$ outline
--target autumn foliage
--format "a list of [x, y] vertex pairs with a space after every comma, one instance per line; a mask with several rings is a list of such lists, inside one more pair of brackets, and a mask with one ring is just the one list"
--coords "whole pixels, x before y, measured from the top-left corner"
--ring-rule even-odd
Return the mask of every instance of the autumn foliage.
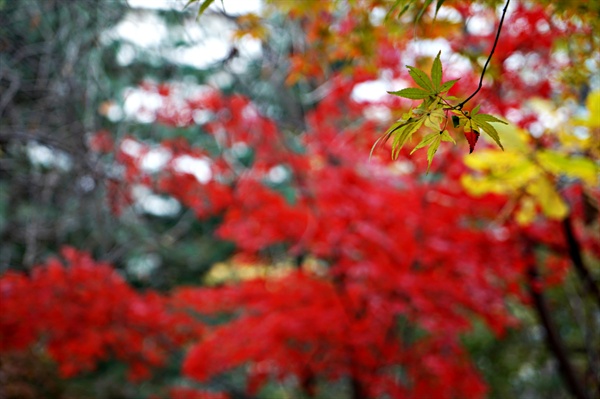
[[[225, 94], [211, 87], [193, 95], [183, 94], [177, 85], [143, 82], [138, 89], [162, 96], [162, 105], [153, 115], [157, 124], [174, 128], [196, 126], [212, 140], [215, 149], [199, 148], [180, 138], [154, 143], [129, 135], [118, 138], [102, 130], [91, 139], [92, 148], [120, 168], [121, 174], [107, 182], [107, 202], [116, 218], [135, 203], [138, 188], [176, 199], [200, 221], [217, 220], [214, 235], [235, 245], [234, 264], [271, 264], [262, 277], [215, 286], [179, 286], [166, 293], [136, 291], [110, 264], [93, 260], [88, 252], [64, 246], [60, 254], [25, 274], [9, 272], [0, 276], [0, 352], [7, 353], [39, 345], [56, 362], [64, 379], [90, 372], [109, 359], [127, 364], [131, 379], [144, 379], [165, 365], [174, 351], [185, 351], [180, 373], [200, 386], [236, 370], [244, 370], [247, 394], [256, 396], [271, 382], [291, 383], [299, 392], [315, 396], [327, 383], [343, 383], [358, 398], [485, 398], [489, 389], [461, 340], [482, 322], [499, 339], [521, 323], [508, 304], [531, 307], [530, 288], [538, 292], [562, 284], [571, 266], [570, 249], [561, 222], [566, 215], [547, 213], [540, 193], [523, 188], [514, 195], [514, 181], [496, 187], [486, 179], [495, 176], [486, 160], [465, 162], [466, 143], [457, 138], [458, 147], [443, 145], [426, 176], [427, 154], [408, 154], [412, 147], [398, 150], [398, 160], [391, 160], [389, 146], [376, 150], [369, 161], [370, 147], [391, 125], [390, 115], [377, 116], [382, 109], [398, 117], [412, 104], [409, 99], [390, 96], [374, 101], [353, 99], [355, 89], [385, 69], [393, 78], [410, 81], [400, 58], [410, 56], [429, 67], [434, 58], [418, 57], [403, 43], [394, 48], [394, 36], [365, 16], [385, 2], [361, 2], [346, 15], [336, 14], [328, 2], [282, 7], [304, 27], [310, 47], [291, 56], [288, 86], [303, 80], [327, 84], [326, 94], [306, 110], [303, 130], [291, 136], [252, 99], [241, 94]], [[519, 5], [507, 19], [508, 29], [495, 54], [491, 80], [480, 93], [482, 109], [511, 121], [515, 133], [540, 121], [521, 106], [530, 97], [548, 98], [555, 83], [525, 79], [505, 61], [516, 54], [537, 54], [540, 66], [556, 74], [564, 65], [550, 61], [553, 42], [569, 34], [580, 33], [580, 26], [560, 25], [557, 30], [546, 8]], [[585, 161], [580, 169], [571, 165], [572, 157], [563, 154], [566, 173], [570, 179], [565, 190], [555, 188], [561, 170], [532, 172], [530, 181], [543, 181], [567, 209], [582, 251], [595, 260], [600, 256], [599, 240], [584, 204], [599, 197]], [[494, 35], [462, 35], [444, 20], [435, 28], [453, 33], [448, 39], [453, 51], [474, 57], [487, 51]], [[444, 70], [444, 80], [462, 78], [449, 92], [456, 97], [471, 94], [479, 75], [461, 74], [449, 67]], [[167, 394], [174, 398], [227, 398], [227, 392], [177, 387]], [[361, 28], [370, 34], [335, 48], [335, 38]], [[561, 140], [545, 136], [531, 145], [559, 151]], [[144, 168], [144, 158], [160, 152], [165, 160], [159, 169]], [[464, 19], [490, 10], [475, 11], [459, 3], [453, 9]], [[336, 70], [324, 70], [325, 66], [354, 57], [360, 59]], [[481, 141], [475, 151], [498, 151], [492, 144]], [[539, 272], [533, 284], [530, 278], [533, 265]], [[277, 268], [281, 257], [291, 267]], [[324, 62], [310, 61], [327, 53]]]
[[99, 363], [113, 357], [128, 364], [131, 378], [140, 380], [147, 377], [151, 367], [162, 365], [172, 350], [182, 343], [193, 331], [193, 323], [188, 322], [186, 316], [170, 311], [166, 298], [156, 293], [141, 294], [132, 289], [109, 264], [94, 261], [89, 254], [65, 246], [61, 252], [63, 261], [54, 258], [37, 267], [30, 276], [14, 273], [5, 274], [0, 281], [0, 291], [2, 306], [0, 351], [22, 350], [40, 342], [47, 350], [49, 354], [58, 364], [62, 376], [67, 377], [95, 369]]

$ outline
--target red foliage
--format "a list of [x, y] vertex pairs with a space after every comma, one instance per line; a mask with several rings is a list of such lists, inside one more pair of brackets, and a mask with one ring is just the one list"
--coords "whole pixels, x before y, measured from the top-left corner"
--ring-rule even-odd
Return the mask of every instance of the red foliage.
[[83, 372], [93, 370], [99, 362], [113, 358], [119, 359], [129, 365], [131, 379], [145, 378], [153, 367], [161, 365], [168, 357], [193, 331], [186, 316], [169, 311], [167, 299], [155, 293], [140, 294], [134, 291], [109, 264], [93, 261], [88, 254], [66, 246], [61, 252], [64, 262], [54, 258], [35, 268], [29, 276], [11, 272], [0, 277], [0, 351], [24, 349], [35, 343], [43, 344], [57, 363], [64, 378]]
[[90, 147], [93, 151], [101, 153], [110, 153], [114, 151], [114, 142], [111, 135], [108, 131], [104, 130], [100, 130], [92, 135], [89, 142]]
[[[238, 182], [235, 190], [232, 205], [226, 210], [223, 224], [218, 228], [218, 233], [221, 237], [235, 242], [242, 251], [257, 252], [274, 244], [284, 242], [298, 242], [308, 227], [308, 215], [305, 208], [301, 205], [295, 206], [288, 204], [283, 197], [256, 181], [247, 179]], [[271, 219], [274, 223], [264, 223]]]
[[[433, 337], [424, 332], [425, 337], [416, 342], [415, 337], [404, 340], [397, 328], [399, 320], [394, 316], [403, 313], [407, 306], [399, 303], [386, 303], [384, 296], [362, 290], [357, 284], [348, 289], [339, 284], [297, 272], [277, 281], [263, 280], [252, 281], [239, 287], [227, 287], [213, 291], [181, 290], [178, 297], [183, 303], [192, 303], [197, 311], [210, 312], [232, 309], [243, 309], [242, 315], [234, 321], [214, 329], [201, 344], [192, 349], [184, 365], [184, 373], [201, 381], [250, 361], [248, 391], [255, 392], [270, 376], [282, 379], [294, 374], [299, 381], [307, 381], [316, 376], [329, 380], [351, 377], [370, 398], [388, 394], [397, 397], [418, 398], [434, 394], [438, 397], [480, 397], [486, 390], [451, 332], [445, 338]], [[417, 389], [410, 389], [397, 382], [398, 367], [402, 367]], [[459, 374], [470, 382], [464, 386], [452, 382]], [[439, 381], [439, 385], [425, 382], [431, 380]]]
[[[557, 77], [565, 66], [554, 58], [552, 52], [554, 45], [557, 41], [577, 33], [581, 33], [583, 29], [555, 19], [549, 9], [538, 5], [518, 2], [514, 8], [508, 13], [483, 86], [477, 97], [484, 105], [486, 112], [503, 115], [523, 127], [527, 127], [538, 120], [538, 116], [525, 107], [526, 101], [533, 98], [549, 98], [552, 93], [560, 92]], [[465, 29], [460, 34], [449, 39], [453, 50], [469, 57], [482, 54], [489, 54], [496, 35], [496, 30], [483, 33], [475, 32]], [[455, 86], [452, 94], [467, 94], [474, 91], [479, 82], [479, 71], [475, 73], [461, 75], [460, 85]], [[465, 20], [483, 18], [491, 24], [495, 20], [493, 9], [483, 9], [476, 11], [471, 7], [457, 7]]]
[[169, 395], [170, 399], [228, 399], [231, 397], [226, 393], [207, 391], [203, 390], [199, 390], [188, 388], [177, 387], [169, 390]]
[[[187, 374], [202, 381], [250, 361], [250, 388], [259, 388], [267, 377], [283, 378], [291, 374], [304, 382], [315, 375], [332, 381], [348, 375], [374, 397], [386, 394], [402, 397], [440, 396], [479, 397], [486, 391], [460, 348], [460, 335], [471, 328], [471, 316], [481, 316], [498, 335], [515, 322], [503, 304], [508, 291], [520, 296], [519, 284], [527, 263], [521, 259], [518, 239], [512, 239], [509, 227], [499, 227], [497, 232], [481, 230], [475, 224], [496, 214], [503, 202], [500, 198], [471, 199], [453, 184], [424, 187], [406, 180], [403, 187], [372, 175], [363, 176], [350, 167], [326, 166], [307, 172], [307, 198], [293, 206], [255, 196], [265, 188], [256, 189], [254, 195], [242, 196], [241, 202], [226, 212], [221, 234], [234, 241], [243, 252], [257, 250], [285, 239], [294, 248], [329, 261], [329, 277], [317, 277], [298, 272], [279, 280], [261, 280], [215, 290], [181, 290], [177, 298], [202, 313], [237, 312], [241, 317], [216, 329], [190, 352], [183, 370]], [[414, 342], [404, 342], [398, 323], [403, 318], [423, 336]], [[307, 227], [287, 230], [288, 235], [274, 233], [281, 217], [277, 207], [289, 208], [286, 223]], [[411, 382], [400, 384], [394, 376], [394, 366], [403, 368]], [[469, 376], [469, 385], [449, 384], [458, 374]], [[439, 385], [424, 383], [432, 379], [442, 381]], [[241, 209], [248, 212], [231, 220]], [[259, 221], [263, 230], [253, 229]], [[424, 357], [432, 363], [415, 361]]]
[[[240, 253], [252, 257], [264, 255], [267, 248], [282, 245], [290, 256], [311, 255], [328, 266], [321, 276], [299, 270], [280, 279], [268, 278], [216, 289], [182, 288], [175, 293], [177, 306], [208, 315], [227, 313], [238, 316], [228, 323], [210, 328], [208, 334], [190, 350], [183, 369], [185, 375], [204, 381], [245, 364], [249, 375], [248, 390], [255, 393], [271, 378], [282, 380], [294, 375], [300, 388], [313, 393], [316, 380], [350, 379], [354, 387], [369, 397], [484, 397], [486, 388], [461, 347], [460, 336], [471, 329], [474, 317], [482, 319], [499, 336], [516, 323], [504, 304], [507, 297], [526, 301], [521, 285], [530, 259], [523, 256], [525, 237], [545, 244], [557, 254], [549, 256], [539, 284], [552, 285], [562, 281], [567, 265], [560, 244], [565, 241], [548, 233], [557, 227], [550, 224], [539, 224], [527, 230], [494, 220], [506, 204], [506, 199], [495, 196], [474, 199], [463, 191], [458, 181], [465, 168], [456, 152], [445, 152], [445, 161], [435, 173], [444, 173], [442, 181], [420, 184], [412, 162], [400, 155], [408, 171], [398, 172], [385, 160], [362, 161], [382, 126], [365, 117], [369, 103], [351, 101], [351, 94], [358, 81], [338, 75], [331, 80], [328, 94], [306, 117], [308, 128], [302, 138], [306, 153], [301, 155], [289, 150], [274, 123], [259, 113], [249, 100], [239, 95], [228, 97], [212, 92], [186, 102], [192, 113], [201, 109], [212, 115], [202, 127], [222, 145], [224, 154], [241, 145], [255, 151], [257, 161], [237, 171], [224, 156], [212, 156], [181, 141], [161, 144], [169, 153], [169, 161], [153, 176], [141, 168], [143, 155], [152, 149], [140, 143], [139, 157], [124, 156], [128, 179], [169, 194], [195, 211], [198, 218], [218, 214], [223, 217], [216, 234], [235, 243]], [[177, 159], [184, 156], [208, 160], [211, 177], [205, 181], [177, 167]], [[269, 186], [269, 171], [284, 166], [294, 193], [289, 201]]]
[[[93, 262], [87, 254], [67, 248], [62, 251], [66, 262], [51, 260], [28, 276], [12, 273], [0, 277], [0, 350], [22, 349], [38, 341], [45, 345], [65, 376], [93, 369], [98, 362], [115, 356], [130, 365], [133, 375], [140, 377], [151, 367], [157, 366], [193, 333], [197, 338], [182, 367], [185, 375], [203, 382], [238, 367], [247, 367], [249, 392], [257, 392], [268, 380], [294, 377], [300, 389], [313, 394], [319, 381], [346, 380], [365, 397], [418, 398], [483, 398], [487, 388], [461, 345], [461, 336], [472, 329], [474, 320], [483, 320], [498, 337], [517, 323], [506, 307], [507, 298], [526, 301], [522, 286], [531, 257], [524, 256], [527, 243], [533, 241], [550, 249], [541, 269], [540, 287], [561, 283], [568, 266], [564, 237], [556, 223], [542, 221], [526, 229], [498, 219], [507, 199], [491, 195], [475, 199], [462, 190], [459, 180], [465, 168], [457, 152], [440, 147], [442, 163], [435, 165], [426, 184], [415, 163], [426, 162], [422, 153], [408, 159], [404, 150], [393, 165], [386, 156], [367, 162], [368, 149], [389, 122], [369, 119], [370, 107], [383, 105], [394, 113], [406, 101], [393, 98], [378, 102], [359, 102], [351, 99], [357, 84], [374, 77], [370, 67], [388, 68], [394, 77], [406, 77], [397, 49], [376, 29], [373, 34], [380, 50], [367, 54], [371, 59], [351, 72], [332, 73], [325, 87], [327, 93], [306, 115], [307, 129], [292, 139], [304, 146], [302, 154], [293, 150], [275, 122], [260, 113], [253, 101], [239, 94], [227, 96], [212, 90], [183, 99], [171, 85], [144, 83], [141, 89], [160, 95], [163, 106], [153, 115], [158, 123], [178, 127], [196, 124], [215, 140], [218, 155], [190, 146], [184, 139], [165, 141], [155, 147], [129, 136], [116, 145], [116, 161], [124, 169], [120, 181], [110, 181], [109, 192], [115, 212], [134, 202], [133, 188], [138, 185], [173, 197], [200, 217], [221, 216], [217, 236], [235, 243], [239, 254], [269, 260], [267, 253], [273, 247], [282, 248], [288, 257], [317, 259], [324, 269], [314, 274], [301, 268], [284, 276], [259, 279], [216, 288], [178, 288], [171, 300], [155, 293], [138, 294], [106, 264]], [[504, 78], [485, 85], [480, 95], [494, 111], [506, 114], [528, 97], [548, 95], [548, 81], [528, 81], [507, 68], [506, 59], [517, 52], [539, 56], [545, 69], [554, 37], [552, 19], [539, 8], [519, 6], [506, 21], [511, 39], [501, 41], [493, 62]], [[338, 21], [328, 8], [315, 5], [316, 12], [301, 19], [308, 37], [320, 52], [331, 48], [331, 38], [369, 24], [368, 7], [355, 16], [345, 15]], [[309, 45], [305, 53], [291, 55], [291, 70], [317, 82], [326, 74]], [[450, 39], [453, 46], [465, 53], [490, 47], [494, 35], [468, 35]], [[207, 327], [205, 336], [180, 310], [191, 310], [206, 316], [229, 314], [228, 322]], [[225, 394], [174, 387], [170, 395], [177, 399], [226, 399]], [[572, 189], [573, 215], [586, 219], [581, 190]], [[99, 152], [109, 151], [110, 139], [102, 132], [92, 140], [92, 147]], [[163, 165], [152, 170], [144, 162], [154, 150], [164, 155]], [[468, 73], [460, 83], [466, 93], [478, 84], [478, 76]], [[598, 240], [581, 237], [586, 250], [599, 254]], [[252, 152], [255, 161], [249, 166], [239, 165], [236, 156]], [[345, 61], [338, 53], [330, 53], [329, 62]], [[472, 151], [479, 134], [466, 136]], [[283, 180], [288, 190], [286, 199], [277, 189]], [[355, 50], [365, 43], [353, 43], [349, 48]], [[271, 178], [277, 170], [282, 179]]]

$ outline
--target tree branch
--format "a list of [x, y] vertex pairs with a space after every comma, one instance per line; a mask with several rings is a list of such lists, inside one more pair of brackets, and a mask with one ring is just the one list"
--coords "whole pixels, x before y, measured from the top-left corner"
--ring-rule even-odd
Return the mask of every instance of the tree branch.
[[579, 242], [574, 234], [571, 217], [569, 216], [563, 220], [563, 229], [568, 247], [568, 253], [571, 260], [579, 277], [582, 281], [585, 289], [594, 298], [600, 308], [600, 289], [596, 283], [583, 261], [581, 254], [581, 248]]
[[490, 62], [496, 48], [500, 35], [505, 16], [507, 11], [510, 0], [507, 0], [503, 10], [494, 42], [491, 51], [485, 64], [484, 65], [480, 78], [478, 88], [466, 99], [459, 104], [458, 103], [457, 109], [462, 109], [463, 106], [479, 92], [482, 87], [484, 76], [487, 68]]
[[354, 399], [367, 399], [364, 388], [360, 381], [359, 382], [356, 378], [352, 378], [351, 381], [351, 385], [352, 391], [351, 398]]
[[548, 347], [555, 357], [558, 362], [560, 372], [568, 388], [576, 399], [589, 399], [584, 387], [580, 384], [575, 371], [569, 359], [564, 344], [557, 331], [551, 316], [551, 312], [548, 307], [542, 292], [537, 288], [539, 273], [533, 259], [528, 269], [528, 286], [534, 305], [545, 331], [545, 336]]

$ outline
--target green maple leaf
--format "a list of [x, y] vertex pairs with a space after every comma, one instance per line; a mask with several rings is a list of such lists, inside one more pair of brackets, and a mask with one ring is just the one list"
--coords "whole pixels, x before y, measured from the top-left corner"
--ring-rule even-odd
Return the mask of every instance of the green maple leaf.
[[431, 78], [433, 85], [434, 90], [439, 93], [440, 91], [442, 80], [442, 76], [443, 74], [441, 60], [440, 61], [441, 50], [437, 55], [433, 62], [431, 70]]
[[401, 97], [414, 100], [421, 99], [425, 99], [431, 96], [430, 92], [417, 88], [407, 88], [397, 91], [388, 91], [388, 93]]

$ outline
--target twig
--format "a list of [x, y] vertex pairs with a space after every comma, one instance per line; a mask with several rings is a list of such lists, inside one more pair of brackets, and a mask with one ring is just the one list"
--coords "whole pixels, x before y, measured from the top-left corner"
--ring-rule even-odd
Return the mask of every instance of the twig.
[[507, 11], [510, 0], [507, 0], [506, 4], [505, 4], [499, 24], [495, 39], [491, 51], [485, 64], [484, 65], [480, 78], [478, 88], [466, 99], [459, 104], [458, 104], [457, 108], [460, 109], [471, 99], [479, 92], [482, 87], [483, 83], [484, 76], [487, 68], [490, 62], [496, 48], [500, 35], [505, 16]]

